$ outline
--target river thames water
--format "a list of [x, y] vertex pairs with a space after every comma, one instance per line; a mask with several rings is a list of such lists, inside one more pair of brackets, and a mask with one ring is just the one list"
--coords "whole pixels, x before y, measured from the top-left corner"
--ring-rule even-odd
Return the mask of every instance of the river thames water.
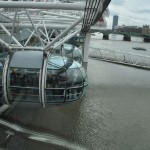
[[[3, 147], [7, 149], [18, 150], [69, 150], [112, 150], [146, 150], [150, 149], [150, 82], [150, 71], [106, 62], [97, 60], [89, 59], [88, 68], [87, 72], [88, 76], [89, 84], [86, 90], [86, 95], [81, 99], [75, 102], [69, 104], [55, 105], [49, 105], [44, 109], [39, 106], [35, 106], [22, 104], [16, 104], [3, 115], [3, 119], [19, 125], [24, 128], [32, 130], [36, 132], [43, 132], [37, 137], [33, 136], [29, 136], [20, 132], [20, 128], [13, 126], [18, 131], [11, 131], [11, 133], [7, 127], [0, 126], [0, 147]], [[110, 40], [106, 41], [100, 39], [92, 38], [91, 41], [90, 46], [113, 50], [140, 53], [144, 55], [148, 55], [150, 50], [150, 43], [143, 43], [140, 38], [135, 38], [136, 40], [132, 42], [127, 42], [121, 41], [121, 37], [111, 35]], [[133, 45], [147, 48], [147, 51], [136, 51], [132, 50]], [[11, 134], [11, 138], [7, 138], [8, 130]]]
[[[93, 35], [91, 41], [90, 46], [93, 47], [109, 50], [125, 52], [130, 53], [140, 54], [145, 55], [149, 55], [150, 57], [150, 43], [145, 43], [143, 42], [143, 38], [137, 37], [131, 37], [131, 42], [127, 42], [123, 41], [123, 35], [120, 35], [110, 34], [109, 37], [110, 40], [102, 40], [102, 34], [97, 33], [97, 35], [96, 33], [94, 37]], [[146, 48], [146, 51], [138, 51], [131, 48], [133, 47], [141, 47]]]

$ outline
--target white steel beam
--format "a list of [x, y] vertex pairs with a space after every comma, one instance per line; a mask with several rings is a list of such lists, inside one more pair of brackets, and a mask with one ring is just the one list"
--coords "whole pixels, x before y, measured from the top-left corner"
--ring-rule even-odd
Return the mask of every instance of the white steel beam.
[[[41, 20], [39, 21], [52, 22], [57, 22], [68, 23], [72, 22], [77, 19], [79, 18], [79, 17], [75, 19], [68, 19], [56, 18], [58, 17], [53, 18], [51, 17], [50, 19], [50, 16], [44, 16], [40, 17], [42, 16], [38, 17], [37, 15], [36, 18], [33, 18], [34, 17], [36, 17], [34, 16], [31, 18], [33, 19], [31, 20], [37, 21]], [[20, 17], [19, 15], [19, 21], [28, 22], [28, 18], [26, 17]]]
[[91, 33], [87, 33], [85, 37], [84, 45], [83, 50], [83, 65], [85, 69], [86, 71], [87, 69], [88, 58], [89, 46], [91, 37]]
[[13, 25], [11, 30], [11, 34], [9, 42], [9, 46], [11, 44], [12, 40], [12, 38], [14, 30], [14, 26], [15, 24], [18, 11], [16, 10], [14, 18]]
[[35, 31], [37, 35], [39, 40], [44, 47], [44, 44], [41, 39], [37, 29], [34, 24], [27, 10], [26, 11], [27, 15]]
[[[41, 38], [42, 42], [46, 43], [46, 44], [48, 43]], [[39, 38], [38, 37], [35, 33], [33, 33], [35, 37]], [[27, 30], [32, 33], [32, 31], [28, 29]]]
[[3, 104], [0, 108], [0, 115], [2, 115], [9, 107], [9, 105], [5, 104]]
[[44, 60], [43, 61], [42, 74], [41, 82], [40, 86], [42, 90], [41, 91], [41, 97], [42, 105], [45, 109], [45, 100], [46, 102], [45, 97], [46, 83], [46, 79], [47, 65], [48, 57], [48, 53], [45, 54], [47, 55], [43, 57]]
[[[49, 43], [45, 41], [47, 40], [41, 38], [42, 42], [46, 44], [45, 45]], [[34, 36], [37, 37], [39, 37], [35, 34], [34, 32]], [[33, 32], [28, 29], [26, 30], [30, 31], [31, 33]]]
[[80, 10], [84, 11], [85, 7], [85, 3], [60, 3], [44, 2], [32, 2], [16, 1], [18, 2], [14, 1], [16, 2], [10, 1], [0, 1], [0, 8], [24, 8], [28, 9], [26, 8], [37, 9], [55, 9], [70, 10]]
[[49, 39], [47, 35], [45, 35], [41, 29], [38, 29], [38, 30], [49, 42]]
[[43, 23], [45, 31], [48, 41], [49, 42], [50, 42], [49, 39], [47, 30], [44, 20]]
[[5, 61], [4, 67], [3, 70], [3, 77], [2, 81], [3, 87], [3, 91], [5, 103], [9, 105], [9, 101], [8, 94], [9, 93], [8, 90], [9, 92], [8, 87], [8, 81], [7, 83], [8, 77], [8, 65], [10, 61], [10, 56], [8, 55]]
[[73, 19], [78, 19], [78, 16], [70, 16], [66, 14], [54, 13], [52, 12], [42, 11], [39, 13], [44, 14], [55, 16], [66, 18]]
[[[63, 10], [63, 15], [61, 11], [60, 12], [58, 11], [56, 12], [52, 10], [48, 11], [50, 10], [45, 11], [44, 9], [28, 9], [28, 11], [30, 11], [32, 13], [36, 13], [41, 14], [48, 15], [52, 17], [53, 15], [53, 17], [56, 16], [62, 18], [63, 17], [64, 18], [73, 19], [77, 19], [78, 18], [78, 14], [77, 16], [73, 14], [72, 13], [71, 17], [69, 12], [69, 16], [67, 10], [65, 13]], [[18, 12], [19, 15], [21, 15], [25, 14], [25, 11], [22, 11]], [[13, 11], [11, 15], [14, 15]], [[81, 10], [82, 12], [85, 10]], [[83, 13], [80, 14], [83, 15]], [[6, 16], [7, 16], [7, 14], [5, 14]], [[10, 15], [8, 15], [9, 16], [10, 18]], [[80, 6], [80, 3], [79, 4]], [[78, 13], [78, 10], [77, 11]]]
[[52, 30], [50, 35], [50, 39], [53, 34], [55, 30]]
[[[64, 29], [68, 27], [70, 26], [68, 25], [61, 24], [63, 25], [59, 24], [60, 25], [56, 24], [46, 24], [46, 27], [49, 29], [57, 29], [55, 30], [60, 29]], [[32, 28], [33, 26], [31, 24], [27, 23], [21, 24], [23, 23], [19, 23], [15, 24], [15, 27], [19, 27], [18, 26], [21, 28]], [[6, 27], [12, 27], [13, 24], [11, 23], [4, 23], [2, 24]], [[40, 28], [44, 28], [44, 26], [45, 25], [41, 24], [37, 27]], [[74, 28], [82, 27], [81, 26], [81, 25], [79, 25]]]
[[65, 37], [65, 38], [56, 43], [53, 47], [54, 48], [56, 48], [63, 44], [68, 40], [73, 37], [81, 31], [81, 27], [80, 29], [78, 29]]
[[[12, 20], [14, 19], [10, 18], [9, 14], [7, 17], [7, 14], [0, 13], [0, 15], [4, 17], [12, 22], [14, 21]], [[14, 17], [14, 14], [13, 15]]]
[[0, 39], [1, 46], [2, 45], [3, 45], [10, 50], [11, 48], [8, 43], [7, 43]]
[[22, 47], [16, 46], [12, 46], [11, 49], [18, 49], [22, 50], [20, 49], [27, 50], [39, 51], [43, 51], [43, 47], [32, 46]]
[[[34, 30], [29, 37], [24, 45], [25, 47], [27, 45], [33, 35], [34, 35], [35, 31], [36, 30]], [[35, 28], [37, 29], [40, 23], [40, 21], [36, 26]]]
[[[1, 28], [2, 28], [10, 38], [11, 34], [5, 27], [1, 22], [0, 24]], [[22, 47], [22, 46], [14, 36], [12, 36], [12, 40], [18, 45]]]
[[[63, 20], [65, 21], [59, 20], [59, 17], [57, 21], [55, 20], [47, 20], [43, 18], [44, 19], [39, 19], [35, 18], [37, 19], [32, 19], [32, 22], [33, 20], [36, 25], [37, 23], [37, 22], [41, 21], [45, 21], [46, 25], [51, 25], [52, 27], [53, 23], [55, 25], [61, 25], [62, 24], [64, 26], [68, 26], [72, 24], [72, 22], [75, 22], [75, 20], [71, 21], [67, 21]], [[29, 24], [29, 21], [25, 19], [20, 19], [20, 22], [22, 22], [22, 24]], [[44, 29], [44, 24], [43, 27]], [[32, 18], [33, 18], [33, 17], [32, 16]]]
[[18, 49], [22, 50], [20, 49], [27, 50], [32, 50], [30, 49], [37, 51], [35, 50], [39, 51], [43, 51], [43, 47], [39, 47], [33, 46], [35, 47], [31, 46], [23, 47], [11, 45], [11, 46], [7, 43], [0, 39], [0, 44], [10, 50], [13, 49]]
[[53, 40], [44, 47], [44, 50], [47, 50], [55, 43], [60, 39], [63, 37], [76, 26], [83, 20], [84, 16], [83, 16], [80, 18], [70, 26], [67, 28]]

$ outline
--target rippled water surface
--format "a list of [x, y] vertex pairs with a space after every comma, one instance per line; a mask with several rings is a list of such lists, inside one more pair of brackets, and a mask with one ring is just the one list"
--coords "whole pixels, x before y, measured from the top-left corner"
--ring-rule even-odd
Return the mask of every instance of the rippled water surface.
[[[109, 37], [110, 40], [102, 40], [102, 34], [96, 34], [94, 37], [93, 35], [91, 41], [90, 46], [93, 47], [109, 50], [120, 51], [130, 53], [132, 53], [146, 55], [150, 55], [150, 43], [147, 43], [143, 42], [143, 38], [137, 37], [131, 37], [131, 42], [127, 42], [122, 40], [123, 39], [123, 35], [116, 35], [110, 34]], [[133, 47], [142, 47], [146, 49], [146, 51], [138, 51], [131, 48]]]
[[[26, 129], [25, 132], [29, 129], [34, 131], [32, 137], [29, 132], [25, 134], [20, 132], [13, 131], [14, 133], [8, 141], [7, 138], [6, 131], [11, 130], [0, 125], [0, 146], [10, 149], [21, 150], [27, 149], [46, 150], [52, 149], [53, 150], [79, 149], [98, 150], [146, 150], [150, 149], [150, 82], [150, 71], [114, 64], [96, 60], [89, 59], [88, 68], [88, 77], [89, 83], [85, 97], [78, 101], [72, 103], [60, 105], [49, 105], [44, 109], [37, 105], [25, 104], [15, 104], [3, 115], [3, 119], [16, 124]], [[109, 41], [104, 41], [100, 39], [92, 39], [90, 45], [92, 46], [114, 50], [133, 52], [132, 46], [138, 46], [147, 48], [147, 52], [139, 52], [145, 54], [149, 54], [150, 48], [150, 44], [141, 42], [131, 42], [115, 41], [115, 36], [114, 39]], [[37, 132], [43, 133], [37, 137]]]

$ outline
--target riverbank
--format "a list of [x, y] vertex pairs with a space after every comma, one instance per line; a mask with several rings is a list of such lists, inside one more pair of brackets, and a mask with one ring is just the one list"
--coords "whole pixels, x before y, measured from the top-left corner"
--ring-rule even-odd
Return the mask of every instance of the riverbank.
[[[89, 85], [87, 88], [86, 96], [80, 100], [69, 104], [57, 105], [50, 105], [44, 109], [41, 107], [21, 104], [17, 104], [12, 110], [3, 117], [8, 120], [27, 128], [61, 137], [61, 139], [65, 140], [82, 147], [86, 149], [100, 150], [117, 150], [124, 149], [133, 150], [150, 149], [150, 115], [150, 99], [149, 101], [150, 93], [150, 72], [148, 71], [110, 63], [89, 59], [88, 70]], [[68, 149], [65, 147], [61, 147], [57, 145], [49, 144], [28, 139], [19, 133], [15, 132], [6, 146], [9, 149], [17, 149], [19, 144], [19, 149], [42, 149], [46, 150], [50, 148], [55, 149]]]

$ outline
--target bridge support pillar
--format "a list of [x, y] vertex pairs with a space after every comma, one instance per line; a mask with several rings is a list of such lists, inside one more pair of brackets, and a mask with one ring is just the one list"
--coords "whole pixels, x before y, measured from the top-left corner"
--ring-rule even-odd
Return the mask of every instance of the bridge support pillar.
[[103, 40], [109, 40], [109, 34], [103, 34]]
[[87, 33], [85, 37], [83, 48], [83, 66], [85, 69], [86, 71], [87, 69], [88, 62], [88, 58], [89, 46], [91, 37], [91, 33]]
[[146, 42], [150, 42], [150, 38], [144, 38], [143, 41]]
[[128, 36], [124, 35], [123, 40], [126, 41], [131, 41], [131, 36]]

